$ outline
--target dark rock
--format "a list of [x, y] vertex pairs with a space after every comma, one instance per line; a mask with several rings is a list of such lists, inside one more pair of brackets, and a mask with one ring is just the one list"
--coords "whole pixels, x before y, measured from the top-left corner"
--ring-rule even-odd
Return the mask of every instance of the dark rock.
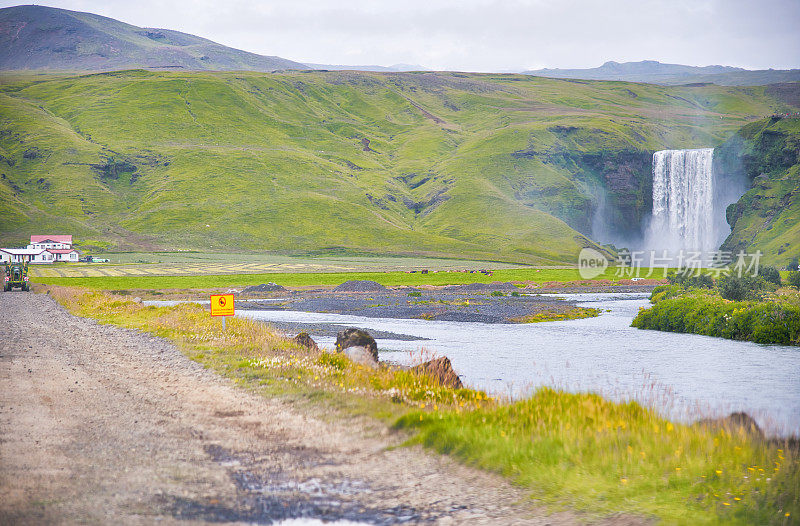
[[374, 281], [368, 280], [349, 280], [334, 288], [333, 292], [384, 292], [388, 290], [386, 287]]
[[559, 125], [553, 126], [548, 128], [548, 131], [558, 135], [565, 135], [577, 132], [580, 128], [573, 126], [564, 126]]
[[434, 379], [442, 386], [457, 389], [461, 389], [463, 385], [459, 377], [453, 369], [450, 360], [446, 357], [440, 357], [411, 368], [410, 370], [420, 374], [426, 375]]
[[347, 166], [349, 168], [352, 170], [363, 170], [364, 168], [348, 160], [344, 160], [344, 162]]
[[249, 286], [245, 288], [241, 291], [241, 294], [248, 294], [268, 292], [284, 291], [288, 289], [275, 283], [270, 282], [266, 284], [262, 284], [254, 286]]
[[742, 412], [735, 412], [726, 417], [715, 419], [705, 419], [698, 421], [698, 424], [709, 427], [724, 429], [730, 433], [738, 433], [743, 432], [751, 435], [757, 438], [764, 438], [764, 433], [753, 418], [746, 413]]
[[366, 351], [370, 353], [376, 362], [378, 361], [378, 351], [377, 344], [372, 336], [366, 331], [356, 328], [348, 328], [337, 333], [336, 346], [337, 352], [344, 352], [347, 348], [354, 347], [363, 347]]
[[373, 197], [371, 194], [367, 193], [366, 196], [369, 201], [376, 206], [384, 210], [389, 210], [388, 206], [383, 199]]
[[105, 163], [90, 164], [90, 167], [98, 173], [101, 179], [111, 179], [115, 180], [119, 179], [120, 175], [127, 173], [129, 174], [133, 174], [139, 169], [136, 165], [126, 160], [119, 160], [112, 158], [108, 158]]
[[353, 362], [375, 369], [379, 365], [377, 361], [369, 350], [362, 346], [351, 346], [343, 350], [344, 355]]
[[28, 160], [35, 159], [41, 156], [40, 150], [36, 147], [32, 147], [24, 152], [23, 154], [23, 158]]
[[307, 332], [301, 332], [295, 336], [292, 340], [299, 345], [313, 351], [318, 351], [319, 349], [317, 344], [310, 336]]

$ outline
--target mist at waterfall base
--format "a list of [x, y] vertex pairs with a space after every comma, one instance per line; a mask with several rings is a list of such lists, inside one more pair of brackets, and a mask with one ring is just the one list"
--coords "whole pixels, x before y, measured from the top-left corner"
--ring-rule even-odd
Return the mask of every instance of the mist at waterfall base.
[[670, 266], [680, 267], [687, 254], [695, 254], [706, 267], [732, 230], [726, 220], [726, 211], [729, 205], [736, 203], [749, 187], [744, 174], [727, 172], [714, 160], [714, 148], [693, 149], [665, 150], [654, 152], [652, 164], [652, 211], [644, 220], [638, 233], [621, 234], [609, 230], [603, 220], [607, 213], [606, 197], [602, 192], [595, 195], [595, 212], [592, 223], [593, 238], [603, 242], [611, 242], [617, 247], [645, 253], [643, 265], [648, 266], [648, 254], [661, 258], [667, 258], [673, 262]]

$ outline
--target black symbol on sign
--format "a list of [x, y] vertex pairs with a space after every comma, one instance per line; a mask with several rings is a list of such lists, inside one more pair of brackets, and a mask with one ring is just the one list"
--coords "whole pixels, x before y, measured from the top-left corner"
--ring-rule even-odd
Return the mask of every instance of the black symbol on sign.
[[220, 307], [224, 307], [226, 303], [226, 299], [224, 297], [220, 297], [218, 301]]

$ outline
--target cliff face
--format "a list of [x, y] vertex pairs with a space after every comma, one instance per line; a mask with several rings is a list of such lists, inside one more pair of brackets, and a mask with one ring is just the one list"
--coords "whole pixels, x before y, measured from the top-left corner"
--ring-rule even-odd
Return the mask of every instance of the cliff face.
[[652, 151], [622, 150], [581, 156], [578, 161], [587, 173], [596, 174], [602, 182], [604, 190], [604, 199], [598, 199], [594, 212], [596, 220], [601, 222], [611, 232], [625, 239], [639, 235], [643, 219], [652, 211]]
[[732, 231], [722, 246], [723, 250], [754, 252], [760, 249], [764, 254], [764, 261], [781, 267], [800, 255], [800, 119], [774, 117], [746, 125], [720, 147], [717, 154], [719, 170], [731, 177], [741, 176], [749, 183], [749, 189], [737, 202], [729, 206], [726, 215]]

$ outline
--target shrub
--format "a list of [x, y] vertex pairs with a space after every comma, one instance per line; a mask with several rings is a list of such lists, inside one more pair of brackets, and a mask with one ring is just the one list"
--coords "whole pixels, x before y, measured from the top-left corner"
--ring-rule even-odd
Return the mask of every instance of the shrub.
[[407, 296], [412, 297], [420, 297], [422, 296], [421, 292], [417, 291], [412, 291], [407, 294]]
[[777, 268], [770, 266], [764, 266], [760, 268], [759, 274], [766, 282], [776, 284], [779, 288], [782, 284], [780, 274]]
[[789, 271], [787, 281], [790, 286], [800, 289], [800, 270]]
[[681, 285], [683, 286], [688, 278], [688, 273], [684, 272], [671, 272], [665, 277], [671, 285]]
[[667, 275], [667, 279], [671, 285], [679, 285], [685, 288], [689, 288], [693, 287], [698, 288], [714, 288], [714, 280], [709, 274], [701, 274], [696, 276], [692, 276], [693, 271], [688, 269], [673, 274], [672, 272]]
[[714, 296], [698, 293], [691, 293], [679, 297], [662, 300], [649, 309], [641, 310], [633, 321], [632, 326], [639, 328], [675, 332], [701, 334], [739, 340], [746, 340], [766, 344], [800, 345], [800, 306], [784, 303], [762, 302], [724, 302]]
[[656, 303], [660, 301], [678, 296], [684, 292], [681, 286], [677, 285], [662, 285], [654, 288], [651, 295], [650, 299], [652, 303]]
[[714, 288], [714, 280], [710, 275], [706, 274], [702, 274], [692, 279], [693, 279], [693, 286], [700, 288], [706, 288], [710, 289]]
[[718, 282], [717, 287], [721, 296], [726, 299], [734, 301], [755, 300], [760, 300], [762, 289], [766, 288], [766, 283], [763, 278], [744, 275], [744, 276], [731, 275], [723, 276]]
[[497, 291], [491, 291], [491, 296], [505, 296], [505, 294], [503, 292], [495, 290]]

